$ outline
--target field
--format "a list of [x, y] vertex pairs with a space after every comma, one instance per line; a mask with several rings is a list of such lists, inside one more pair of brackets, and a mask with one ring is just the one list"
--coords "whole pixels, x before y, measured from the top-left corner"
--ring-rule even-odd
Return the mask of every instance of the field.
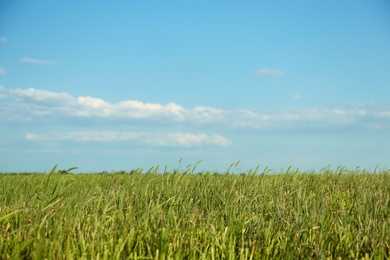
[[381, 259], [390, 258], [390, 172], [386, 170], [372, 172], [340, 168], [332, 171], [328, 167], [315, 174], [289, 170], [276, 174], [251, 172], [243, 173], [195, 173], [188, 170], [159, 173], [152, 169], [147, 172], [137, 170], [130, 173], [72, 174], [66, 171], [53, 171], [45, 174], [0, 174], [0, 259], [206, 259], [299, 259], [303, 258], [322, 259]]

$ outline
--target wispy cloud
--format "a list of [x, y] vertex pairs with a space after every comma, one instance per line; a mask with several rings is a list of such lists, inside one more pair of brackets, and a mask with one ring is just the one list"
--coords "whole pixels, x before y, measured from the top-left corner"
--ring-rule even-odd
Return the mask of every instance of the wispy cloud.
[[366, 127], [373, 122], [383, 128], [389, 128], [390, 124], [388, 114], [390, 110], [389, 106], [375, 107], [362, 105], [358, 106], [350, 106], [336, 107], [325, 109], [310, 108], [279, 111], [256, 112], [247, 109], [231, 110], [225, 110], [212, 107], [198, 106], [191, 108], [185, 108], [175, 103], [162, 104], [154, 103], [146, 103], [134, 100], [126, 100], [116, 103], [111, 103], [99, 98], [84, 96], [76, 97], [64, 92], [53, 92], [31, 88], [26, 89], [12, 89], [6, 90], [7, 97], [6, 102], [0, 103], [0, 114], [4, 115], [2, 119], [3, 124], [22, 121], [26, 123], [31, 122], [39, 122], [46, 123], [55, 122], [65, 124], [97, 124], [103, 126], [111, 124], [149, 126], [153, 128], [157, 126], [172, 127], [189, 127], [193, 129], [221, 129], [225, 130], [244, 129], [281, 129], [315, 127]]
[[303, 96], [298, 94], [295, 94], [290, 97], [295, 100], [301, 100], [305, 98]]
[[13, 96], [22, 98], [26, 100], [27, 101], [32, 101], [44, 103], [46, 102], [53, 103], [66, 103], [72, 101], [74, 101], [74, 98], [69, 94], [64, 92], [60, 92], [60, 93], [36, 89], [34, 88], [22, 89], [16, 88], [18, 89], [10, 89], [9, 91]]
[[55, 61], [47, 60], [38, 59], [26, 57], [24, 59], [23, 57], [20, 61], [25, 63], [42, 64], [49, 64], [53, 65], [57, 63]]
[[376, 117], [381, 118], [386, 118], [390, 119], [390, 110], [386, 111], [381, 111], [376, 114]]
[[7, 43], [8, 41], [8, 39], [4, 37], [0, 37], [0, 43]]
[[258, 69], [256, 72], [256, 74], [261, 76], [268, 77], [280, 77], [285, 75], [287, 73], [284, 71], [276, 69], [262, 68], [263, 69]]
[[25, 139], [31, 141], [71, 141], [94, 142], [121, 142], [125, 141], [134, 142], [141, 144], [155, 146], [182, 146], [186, 147], [193, 146], [214, 145], [221, 146], [227, 146], [231, 143], [227, 139], [220, 135], [209, 135], [202, 133], [194, 134], [196, 133], [183, 133], [179, 132], [175, 133], [164, 133], [142, 132], [127, 132], [105, 131], [78, 131], [76, 132], [72, 132], [57, 134], [36, 134], [28, 133], [25, 135]]
[[0, 67], [0, 75], [2, 75], [6, 74], [6, 72], [4, 68]]
[[5, 91], [5, 87], [2, 85], [0, 85], [0, 99], [5, 99], [6, 97], [7, 96], [3, 94]]

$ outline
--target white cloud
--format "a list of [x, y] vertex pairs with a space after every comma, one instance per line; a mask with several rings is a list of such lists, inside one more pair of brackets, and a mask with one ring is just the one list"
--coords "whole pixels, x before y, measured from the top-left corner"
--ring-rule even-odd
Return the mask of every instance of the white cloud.
[[57, 104], [66, 103], [71, 102], [75, 100], [70, 94], [63, 92], [59, 93], [36, 89], [34, 88], [22, 89], [16, 88], [18, 89], [12, 89], [8, 91], [14, 96], [29, 100], [39, 102], [47, 102]]
[[285, 75], [286, 74], [285, 72], [281, 70], [273, 69], [264, 68], [262, 69], [258, 69], [255, 73], [261, 76], [270, 77], [280, 77]]
[[210, 136], [202, 133], [197, 134], [191, 133], [159, 133], [137, 132], [126, 132], [104, 131], [78, 131], [74, 132], [50, 134], [36, 134], [28, 133], [25, 135], [25, 139], [31, 141], [71, 141], [94, 142], [109, 142], [128, 141], [153, 146], [184, 146], [184, 147], [208, 145], [227, 146], [231, 144], [227, 139], [220, 135], [214, 135]]
[[168, 118], [173, 121], [181, 121], [185, 119], [186, 110], [180, 106], [174, 103], [171, 103], [164, 105], [153, 103], [145, 103], [134, 100], [128, 100], [113, 104], [98, 98], [88, 97], [77, 97], [77, 103], [79, 107], [77, 114], [81, 116], [88, 117], [98, 116], [99, 117], [106, 117], [128, 119], [162, 118]]
[[112, 112], [112, 108], [111, 104], [108, 103], [101, 99], [89, 97], [78, 97], [77, 99], [77, 103], [82, 108], [78, 110], [77, 114], [84, 117], [95, 116], [110, 116], [111, 112]]
[[0, 84], [0, 91], [5, 91], [5, 87], [4, 86]]
[[358, 106], [347, 106], [343, 108], [319, 109], [314, 108], [298, 109], [292, 109], [284, 111], [255, 112], [247, 109], [231, 110], [226, 110], [210, 107], [199, 106], [192, 108], [185, 108], [175, 103], [169, 103], [165, 105], [156, 103], [145, 103], [134, 100], [126, 100], [116, 103], [111, 103], [99, 98], [89, 97], [74, 97], [67, 93], [59, 93], [29, 88], [27, 89], [12, 89], [7, 91], [6, 102], [0, 103], [0, 114], [6, 115], [2, 118], [3, 122], [60, 122], [64, 124], [77, 124], [81, 122], [85, 124], [93, 123], [103, 125], [109, 124], [132, 125], [139, 125], [153, 127], [159, 126], [170, 127], [178, 127], [228, 129], [277, 129], [326, 126], [335, 127], [343, 126], [365, 127], [367, 122], [377, 121], [377, 124], [389, 127], [389, 107]]
[[100, 109], [100, 108], [109, 106], [109, 104], [103, 100], [98, 98], [95, 98], [87, 96], [88, 97], [79, 97], [78, 99], [78, 103], [87, 107], [90, 107], [94, 109]]
[[55, 61], [47, 60], [38, 59], [26, 57], [24, 59], [23, 57], [20, 61], [25, 63], [42, 64], [56, 64], [56, 62]]
[[217, 135], [209, 136], [205, 134], [180, 133], [173, 133], [175, 134], [170, 134], [170, 139], [176, 143], [182, 146], [193, 146], [206, 144], [209, 145], [227, 146], [231, 143], [221, 135]]
[[225, 111], [210, 107], [198, 106], [192, 109], [193, 110], [186, 111], [186, 120], [190, 119], [193, 123], [200, 124], [206, 124], [220, 123], [220, 122], [225, 120], [226, 119], [226, 115]]
[[219, 145], [224, 146], [228, 146], [232, 143], [231, 142], [222, 136], [217, 134], [213, 135], [212, 138], [213, 142], [214, 142]]
[[6, 72], [4, 68], [0, 67], [0, 75], [2, 75], [6, 74]]
[[0, 37], [0, 42], [3, 43], [7, 43], [8, 41], [8, 39], [4, 37]]

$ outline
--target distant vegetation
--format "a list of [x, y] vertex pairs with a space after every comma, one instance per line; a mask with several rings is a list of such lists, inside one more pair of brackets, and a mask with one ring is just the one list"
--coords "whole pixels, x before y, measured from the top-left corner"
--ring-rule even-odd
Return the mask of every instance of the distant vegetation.
[[54, 169], [49, 174], [0, 174], [0, 259], [227, 259], [297, 259], [306, 258], [323, 259], [327, 258], [380, 259], [390, 258], [390, 173], [387, 169], [372, 172], [340, 168], [335, 171], [326, 168], [316, 173], [306, 173], [290, 169], [278, 174], [259, 173], [255, 170], [245, 173], [194, 173], [195, 167], [189, 166], [184, 171], [176, 170], [159, 174], [154, 167], [146, 172], [139, 169], [129, 172], [93, 174], [72, 174], [72, 169], [61, 171]]

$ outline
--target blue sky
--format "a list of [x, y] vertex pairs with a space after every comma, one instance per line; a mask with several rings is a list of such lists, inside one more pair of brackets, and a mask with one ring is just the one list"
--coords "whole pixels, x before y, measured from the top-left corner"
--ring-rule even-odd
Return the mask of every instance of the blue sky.
[[0, 5], [0, 172], [49, 170], [56, 164], [62, 169], [77, 166], [84, 172], [123, 170], [156, 166], [176, 168], [179, 159], [183, 157], [183, 167], [201, 160], [198, 170], [226, 170], [232, 162], [241, 160], [238, 171], [267, 166], [277, 171], [292, 165], [303, 170], [318, 170], [329, 165], [373, 169], [379, 164], [383, 167], [390, 168], [390, 5], [388, 1], [130, 1], [105, 1], [1, 0]]

